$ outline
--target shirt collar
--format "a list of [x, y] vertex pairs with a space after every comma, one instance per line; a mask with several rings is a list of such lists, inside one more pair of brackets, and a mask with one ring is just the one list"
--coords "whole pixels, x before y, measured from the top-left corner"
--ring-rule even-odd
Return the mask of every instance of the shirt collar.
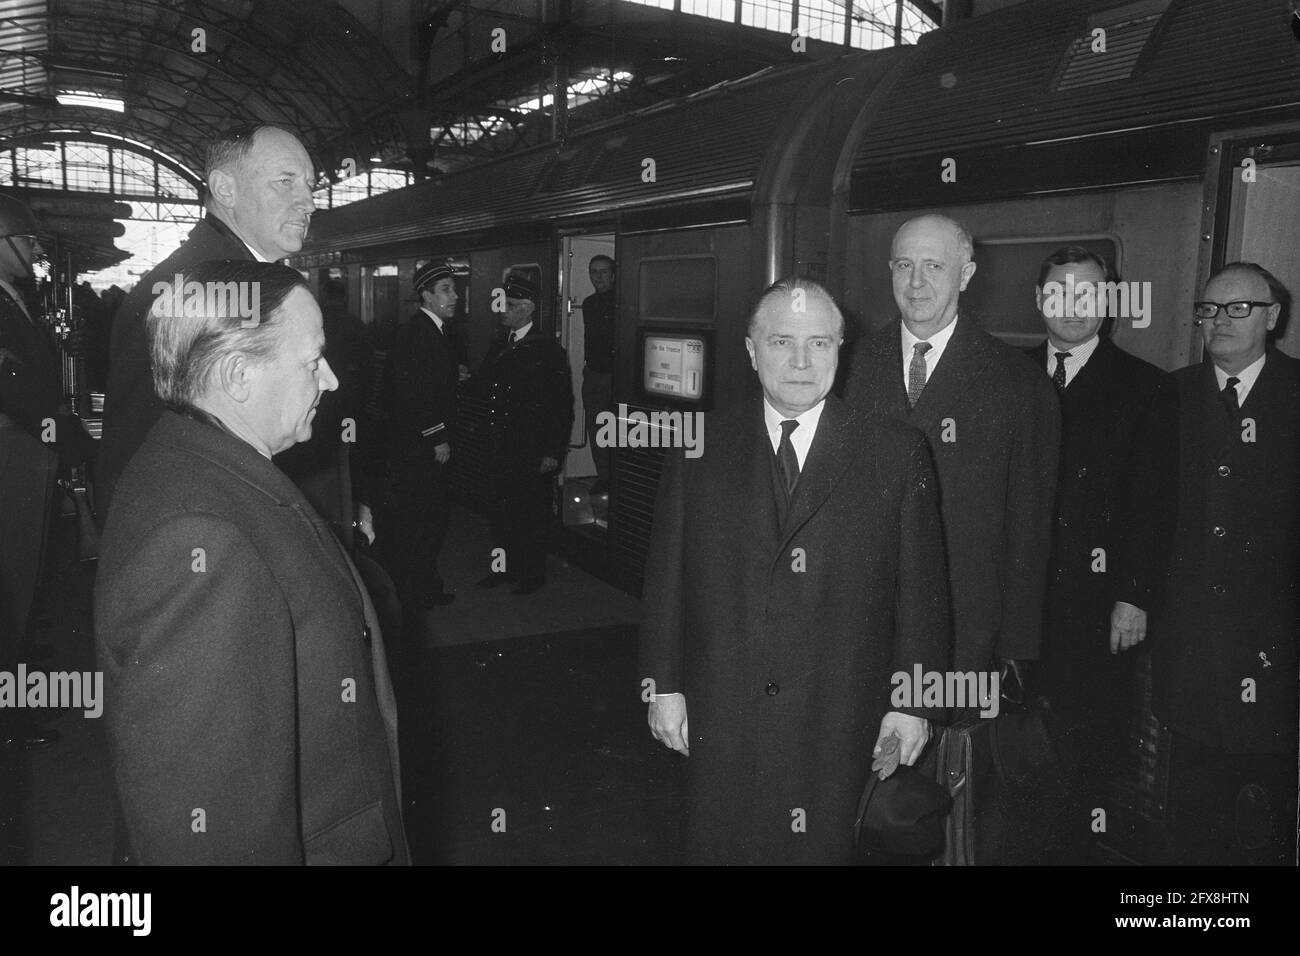
[[902, 336], [902, 351], [905, 358], [910, 357], [916, 344], [925, 340], [931, 345], [934, 352], [941, 352], [946, 346], [951, 338], [960, 319], [959, 314], [946, 326], [928, 339], [922, 339], [912, 334], [904, 322], [900, 321], [900, 325]]
[[[1254, 385], [1260, 374], [1267, 358], [1266, 352], [1235, 376], [1238, 380], [1237, 391], [1239, 402], [1244, 403], [1246, 396]], [[1229, 374], [1221, 369], [1215, 363], [1214, 368], [1218, 389], [1222, 391], [1226, 386]]]
[[[794, 418], [799, 424], [799, 428], [795, 430], [797, 434], [801, 432], [808, 435], [815, 433], [820, 417], [825, 406], [824, 397], [818, 404]], [[764, 419], [766, 428], [769, 434], [775, 434], [779, 437], [781, 423], [789, 419], [774, 408], [765, 397], [764, 402]]]
[[443, 320], [431, 310], [421, 305], [420, 310], [430, 317], [439, 331], [443, 331], [444, 324]]
[[518, 341], [525, 337], [531, 330], [534, 323], [531, 321], [526, 324], [517, 330], [514, 330], [514, 341]]

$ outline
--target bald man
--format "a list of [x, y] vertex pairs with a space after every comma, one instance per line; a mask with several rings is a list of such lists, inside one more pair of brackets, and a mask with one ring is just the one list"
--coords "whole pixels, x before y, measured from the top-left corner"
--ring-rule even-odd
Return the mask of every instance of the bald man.
[[217, 136], [208, 145], [204, 172], [208, 190], [206, 215], [191, 232], [185, 243], [138, 282], [119, 310], [111, 332], [109, 376], [105, 399], [103, 442], [94, 466], [96, 519], [103, 526], [117, 479], [165, 407], [155, 394], [145, 336], [145, 315], [157, 294], [153, 290], [155, 282], [172, 282], [175, 275], [203, 261], [216, 260], [279, 261], [301, 249], [315, 207], [311, 191], [315, 176], [313, 163], [301, 142], [289, 131], [264, 123], [236, 127]]
[[1050, 382], [1026, 356], [983, 331], [977, 318], [960, 312], [959, 298], [976, 272], [971, 235], [962, 225], [945, 216], [927, 215], [907, 221], [894, 236], [889, 264], [899, 317], [868, 335], [855, 350], [845, 388], [846, 401], [862, 410], [907, 422], [926, 433], [938, 476], [952, 599], [954, 669], [981, 672], [1004, 662], [1038, 659], [1060, 436], [1059, 404]]

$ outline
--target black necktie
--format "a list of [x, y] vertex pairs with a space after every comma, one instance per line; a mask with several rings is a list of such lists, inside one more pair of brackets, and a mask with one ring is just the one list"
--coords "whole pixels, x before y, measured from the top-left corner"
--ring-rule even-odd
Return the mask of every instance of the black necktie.
[[1238, 377], [1229, 377], [1220, 395], [1232, 423], [1236, 424], [1240, 422], [1240, 408], [1238, 394], [1236, 390], [1239, 381]]
[[797, 456], [793, 447], [790, 436], [799, 423], [795, 420], [783, 420], [781, 424], [782, 433], [777, 452], [778, 461], [784, 478], [788, 495], [792, 495], [798, 480], [800, 471]]
[[1069, 357], [1071, 353], [1067, 352], [1055, 351], [1056, 364], [1053, 376], [1053, 381], [1059, 393], [1066, 388], [1066, 370], [1064, 364], [1065, 359]]

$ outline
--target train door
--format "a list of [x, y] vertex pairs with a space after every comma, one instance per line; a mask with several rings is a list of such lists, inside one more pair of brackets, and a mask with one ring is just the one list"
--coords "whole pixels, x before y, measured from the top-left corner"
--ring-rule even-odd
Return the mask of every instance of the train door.
[[[1294, 252], [1300, 245], [1300, 131], [1293, 130], [1269, 135], [1226, 137], [1221, 144], [1222, 171], [1216, 211], [1215, 247], [1211, 269], [1233, 261], [1254, 261], [1272, 272], [1290, 291], [1293, 299], [1300, 295], [1300, 260]], [[1300, 357], [1300, 328], [1293, 315], [1273, 344], [1292, 357]]]
[[[614, 328], [597, 330], [595, 323], [605, 321], [612, 324], [617, 312], [607, 318], [584, 315], [584, 303], [598, 291], [594, 282], [607, 283], [599, 271], [614, 279], [613, 291], [617, 297], [617, 274], [598, 258], [594, 269], [591, 260], [602, 256], [614, 260], [615, 236], [612, 232], [562, 236], [559, 292], [561, 341], [568, 354], [574, 390], [574, 422], [562, 477], [564, 492], [562, 514], [565, 526], [603, 537], [608, 528], [609, 471], [598, 466], [597, 458], [604, 450], [593, 447], [588, 421], [604, 408], [593, 407], [600, 395], [611, 396], [612, 365], [609, 356], [588, 356], [587, 328], [606, 336], [612, 348]], [[587, 409], [584, 395], [593, 408]]]

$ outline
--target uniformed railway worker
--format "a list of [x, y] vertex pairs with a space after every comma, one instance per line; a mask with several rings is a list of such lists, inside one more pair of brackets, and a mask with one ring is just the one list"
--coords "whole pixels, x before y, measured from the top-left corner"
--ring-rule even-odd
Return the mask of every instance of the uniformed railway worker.
[[[493, 497], [492, 546], [496, 556], [489, 575], [478, 583], [490, 588], [506, 580], [517, 581], [514, 594], [529, 595], [545, 585], [546, 538], [550, 521], [554, 480], [564, 456], [573, 417], [571, 378], [565, 351], [538, 326], [539, 289], [531, 280], [512, 273], [504, 283], [506, 309], [501, 322], [510, 332], [491, 347], [479, 373], [479, 387], [485, 391], [489, 404], [489, 466]], [[505, 551], [503, 568], [497, 549]]]
[[436, 562], [448, 529], [448, 510], [446, 468], [452, 453], [451, 432], [456, 420], [456, 392], [458, 364], [448, 325], [454, 315], [458, 298], [452, 271], [444, 261], [434, 260], [419, 268], [412, 282], [421, 306], [411, 319], [398, 328], [389, 361], [393, 393], [392, 422], [389, 436], [391, 460], [393, 524], [391, 541], [395, 579], [407, 605], [424, 609], [450, 603], [455, 597], [446, 591]]

